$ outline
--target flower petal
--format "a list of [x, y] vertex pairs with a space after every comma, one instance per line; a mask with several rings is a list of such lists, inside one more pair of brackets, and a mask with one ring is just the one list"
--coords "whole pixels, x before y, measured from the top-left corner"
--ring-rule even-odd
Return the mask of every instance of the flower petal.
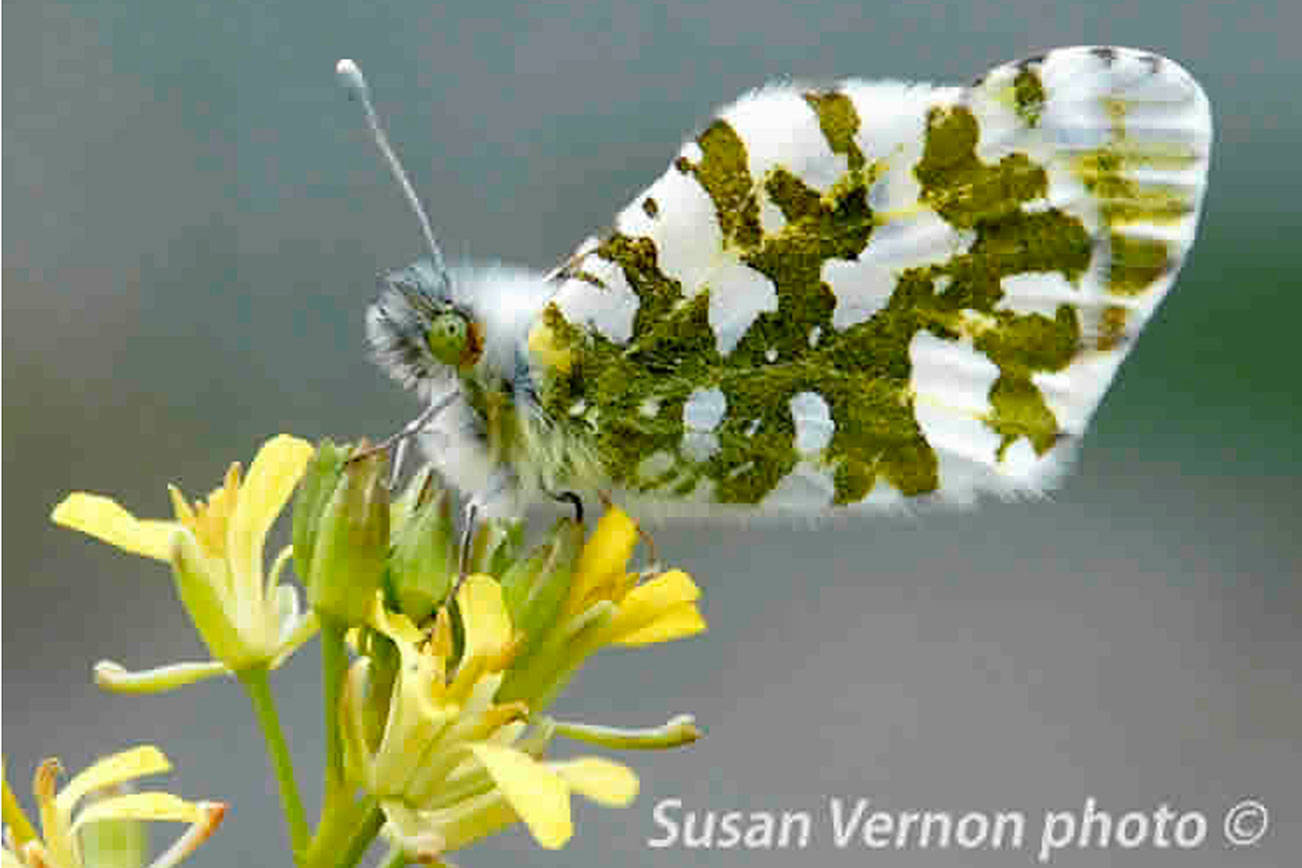
[[563, 778], [574, 791], [597, 803], [610, 807], [626, 807], [635, 799], [639, 789], [638, 777], [631, 769], [617, 762], [597, 757], [584, 757], [571, 760], [547, 763], [549, 767]]
[[594, 593], [598, 594], [605, 585], [616, 579], [622, 579], [626, 565], [638, 541], [637, 526], [626, 512], [612, 505], [601, 517], [596, 528], [580, 554], [566, 611], [572, 613], [585, 607]]
[[18, 847], [37, 837], [35, 828], [23, 809], [15, 794], [11, 789], [2, 763], [0, 763], [0, 788], [3, 792], [3, 825], [12, 836], [13, 840], [6, 842]]
[[696, 607], [695, 602], [700, 596], [700, 590], [688, 574], [680, 570], [673, 570], [656, 576], [630, 590], [621, 603], [617, 614], [610, 624], [610, 641], [615, 644], [640, 645], [672, 640], [695, 634], [706, 629], [706, 624]]
[[480, 658], [490, 661], [490, 669], [510, 644], [512, 639], [512, 628], [509, 614], [504, 602], [501, 586], [495, 579], [483, 574], [475, 574], [466, 578], [458, 592], [457, 598], [465, 628], [465, 659]]
[[405, 646], [418, 646], [425, 641], [425, 634], [404, 614], [388, 610], [383, 603], [383, 591], [377, 591], [372, 602], [370, 622], [373, 627], [391, 639], [401, 649]]
[[645, 604], [663, 607], [677, 603], [696, 601], [701, 595], [700, 590], [689, 574], [681, 570], [674, 569], [656, 576], [630, 590], [624, 601], [627, 604], [640, 605]]
[[319, 621], [316, 612], [303, 612], [296, 587], [288, 584], [277, 584], [272, 589], [278, 612], [277, 652], [271, 663], [272, 669], [277, 668], [299, 647], [315, 635], [319, 628]]
[[304, 471], [313, 452], [312, 444], [283, 433], [264, 443], [250, 466], [236, 502], [228, 531], [228, 550], [231, 561], [237, 570], [247, 570], [247, 574], [261, 575], [261, 562], [264, 539], [271, 526], [283, 508]]
[[171, 769], [171, 763], [162, 751], [151, 745], [144, 745], [119, 752], [100, 759], [74, 776], [57, 796], [58, 809], [68, 816], [74, 805], [86, 794], [147, 775], [163, 773]]
[[90, 823], [113, 820], [166, 821], [193, 823], [203, 821], [205, 814], [200, 806], [166, 792], [137, 792], [106, 798], [89, 805], [79, 813], [73, 826], [73, 832]]
[[610, 640], [611, 644], [634, 647], [671, 641], [699, 634], [707, 629], [707, 624], [694, 603], [683, 603], [662, 611], [651, 621], [634, 630], [624, 633], [614, 635]]
[[187, 531], [176, 534], [171, 559], [173, 581], [178, 595], [189, 615], [192, 623], [214, 658], [236, 671], [251, 665], [265, 663], [274, 649], [250, 644], [236, 620], [243, 615], [230, 591], [226, 562], [207, 556], [194, 535]]
[[484, 743], [470, 745], [473, 754], [484, 766], [507, 801], [524, 822], [540, 845], [549, 849], [558, 849], [568, 841], [573, 831], [570, 809], [569, 789], [562, 778], [543, 764], [525, 754], [511, 748]]
[[165, 851], [149, 864], [148, 868], [171, 868], [183, 860], [211, 837], [222, 821], [228, 809], [226, 803], [205, 801], [196, 804], [202, 814], [201, 819], [195, 823]]
[[214, 677], [233, 674], [226, 666], [217, 661], [175, 663], [141, 671], [129, 671], [114, 661], [104, 660], [95, 664], [93, 672], [96, 685], [109, 692], [124, 694], [150, 694], [168, 691]]
[[84, 492], [72, 492], [51, 513], [51, 518], [56, 524], [83, 532], [111, 545], [132, 553], [164, 561], [169, 560], [172, 534], [182, 526], [178, 522], [139, 519], [108, 497]]

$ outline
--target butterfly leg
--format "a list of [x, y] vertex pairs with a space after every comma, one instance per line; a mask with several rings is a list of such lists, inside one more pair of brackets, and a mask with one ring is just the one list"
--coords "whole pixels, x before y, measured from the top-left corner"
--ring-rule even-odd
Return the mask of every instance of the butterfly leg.
[[491, 477], [485, 490], [470, 497], [463, 508], [462, 527], [458, 548], [458, 570], [457, 577], [446, 600], [454, 600], [462, 584], [470, 572], [474, 543], [480, 517], [486, 513], [491, 515], [498, 513], [493, 507], [511, 499], [516, 489], [515, 477], [507, 470], [499, 468]]
[[460, 396], [459, 390], [453, 389], [448, 392], [435, 398], [419, 415], [394, 434], [366, 449], [360, 450], [350, 457], [348, 461], [355, 461], [394, 448], [394, 454], [389, 483], [390, 490], [397, 487], [411, 438], [423, 430]]
[[582, 525], [584, 521], [585, 513], [584, 505], [581, 496], [574, 491], [564, 490], [565, 491], [548, 492], [548, 495], [555, 501], [559, 503], [567, 503], [572, 506], [576, 523]]
[[473, 544], [480, 507], [476, 499], [472, 498], [465, 506], [463, 514], [462, 531], [458, 551], [458, 574], [449, 598], [454, 599], [469, 571], [471, 550]]

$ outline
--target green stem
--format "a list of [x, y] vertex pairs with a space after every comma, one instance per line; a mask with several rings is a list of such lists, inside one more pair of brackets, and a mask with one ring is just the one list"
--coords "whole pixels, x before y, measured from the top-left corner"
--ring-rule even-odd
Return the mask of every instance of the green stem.
[[269, 685], [268, 673], [265, 668], [247, 669], [239, 674], [248, 694], [266, 743], [268, 755], [279, 785], [283, 809], [288, 828], [290, 843], [297, 862], [308, 843], [309, 833], [304, 810], [295, 778], [292, 761], [280, 724], [278, 715]]
[[358, 801], [337, 800], [329, 812], [324, 812], [316, 832], [301, 861], [302, 868], [336, 868], [355, 865], [364, 855], [367, 848], [377, 835], [383, 822], [383, 815], [375, 798], [368, 797]]
[[350, 867], [357, 865], [363, 857], [371, 844], [379, 833], [384, 821], [384, 816], [377, 802], [370, 800], [367, 811], [348, 842], [337, 865]]
[[345, 638], [346, 626], [329, 618], [323, 618], [321, 628], [324, 727], [326, 756], [325, 769], [325, 792], [324, 805], [328, 806], [344, 789], [343, 748], [340, 730], [340, 700], [343, 679], [346, 675], [348, 660]]
[[380, 864], [380, 868], [404, 868], [408, 865], [408, 861], [405, 851], [400, 847], [391, 847], [391, 848], [384, 861]]

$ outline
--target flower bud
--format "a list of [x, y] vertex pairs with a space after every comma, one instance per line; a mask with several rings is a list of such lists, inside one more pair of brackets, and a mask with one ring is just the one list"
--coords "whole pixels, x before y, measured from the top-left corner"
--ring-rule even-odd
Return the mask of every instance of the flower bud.
[[329, 440], [324, 440], [317, 448], [299, 483], [294, 505], [292, 525], [292, 536], [295, 570], [305, 583], [309, 574], [321, 516], [343, 473], [348, 450], [338, 446]]
[[575, 563], [583, 542], [583, 527], [565, 518], [560, 522], [548, 542], [527, 559], [519, 561], [505, 572], [501, 581], [504, 599], [512, 621], [523, 640], [498, 694], [499, 700], [531, 699], [540, 691], [539, 680], [547, 677], [545, 671], [552, 662], [555, 650], [548, 647], [565, 602], [569, 596]]
[[414, 474], [400, 494], [392, 499], [390, 513], [390, 523], [391, 537], [395, 539], [401, 532], [406, 522], [416, 510], [434, 497], [441, 490], [437, 483], [437, 477], [432, 467], [427, 464]]
[[502, 573], [501, 582], [505, 601], [513, 622], [525, 637], [526, 645], [520, 652], [525, 655], [540, 636], [552, 625], [569, 593], [574, 564], [583, 542], [583, 527], [567, 519], [562, 519], [546, 544], [541, 546], [528, 558], [517, 561]]
[[468, 572], [499, 575], [518, 557], [524, 534], [524, 522], [519, 519], [491, 517], [480, 521], [470, 547]]
[[453, 526], [450, 496], [447, 491], [432, 489], [427, 496], [417, 499], [404, 510], [405, 520], [394, 531], [387, 581], [390, 598], [399, 610], [418, 624], [428, 618], [447, 596], [456, 573], [456, 534]]
[[389, 544], [390, 501], [388, 483], [388, 462], [386, 453], [374, 452], [345, 462], [337, 483], [315, 522], [315, 532], [305, 531], [304, 539], [310, 553], [310, 564], [307, 574], [308, 601], [321, 617], [349, 625], [362, 624], [370, 613], [375, 593], [382, 583]]

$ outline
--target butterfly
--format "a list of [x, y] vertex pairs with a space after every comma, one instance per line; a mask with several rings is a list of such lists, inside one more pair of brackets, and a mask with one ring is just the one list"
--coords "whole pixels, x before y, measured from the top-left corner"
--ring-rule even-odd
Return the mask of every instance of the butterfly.
[[1140, 50], [1072, 46], [997, 67], [967, 87], [849, 80], [825, 88], [772, 83], [745, 94], [684, 145], [666, 171], [617, 215], [612, 228], [587, 240], [553, 271], [448, 266], [373, 109], [358, 66], [341, 60], [338, 75], [362, 100], [374, 137], [421, 223], [429, 257], [381, 276], [379, 297], [367, 311], [367, 336], [375, 359], [395, 380], [416, 390], [427, 409], [405, 429], [441, 474], [487, 512], [514, 513], [541, 499], [609, 490], [654, 512], [676, 516], [783, 513], [812, 515], [1045, 492], [1061, 477], [1092, 415], [1133, 342], [1173, 283], [1195, 237], [1209, 162], [1212, 128], [1208, 99], [1193, 78], [1173, 61]]

